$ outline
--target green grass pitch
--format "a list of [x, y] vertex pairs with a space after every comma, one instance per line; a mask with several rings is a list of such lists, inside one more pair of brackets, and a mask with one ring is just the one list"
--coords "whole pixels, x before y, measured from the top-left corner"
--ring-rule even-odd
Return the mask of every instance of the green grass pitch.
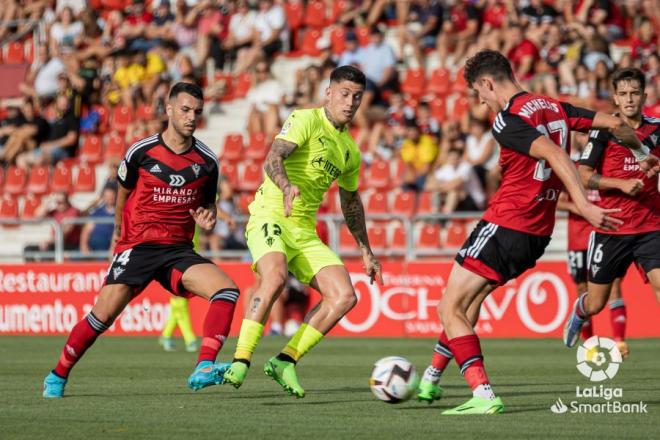
[[[195, 394], [186, 388], [186, 378], [194, 366], [195, 356], [186, 352], [164, 353], [153, 338], [102, 337], [72, 372], [64, 400], [46, 401], [41, 397], [42, 379], [57, 359], [64, 337], [14, 337], [0, 336], [0, 438], [50, 439], [140, 439], [144, 438], [169, 439], [294, 438], [311, 439], [344, 438], [356, 439], [409, 438], [441, 439], [478, 438], [482, 440], [519, 438], [604, 439], [658, 438], [660, 430], [660, 339], [630, 340], [631, 357], [623, 363], [617, 376], [604, 386], [623, 388], [622, 402], [646, 401], [649, 414], [553, 414], [549, 407], [560, 397], [565, 403], [575, 400], [576, 386], [592, 386], [575, 368], [575, 350], [563, 348], [559, 340], [483, 340], [482, 344], [489, 374], [495, 391], [503, 397], [507, 413], [497, 416], [444, 417], [440, 410], [463, 403], [470, 395], [455, 366], [451, 366], [443, 379], [446, 397], [432, 405], [410, 401], [396, 406], [378, 402], [368, 388], [368, 378], [374, 361], [387, 355], [401, 355], [412, 361], [421, 372], [430, 358], [433, 341], [414, 339], [326, 339], [301, 361], [297, 371], [308, 396], [298, 400], [287, 395], [260, 370], [264, 361], [284, 346], [285, 338], [265, 337], [258, 348], [246, 383], [238, 390], [225, 386], [210, 387]], [[231, 340], [221, 355], [226, 358], [232, 355], [235, 341]], [[601, 402], [605, 400], [583, 398], [580, 402]]]

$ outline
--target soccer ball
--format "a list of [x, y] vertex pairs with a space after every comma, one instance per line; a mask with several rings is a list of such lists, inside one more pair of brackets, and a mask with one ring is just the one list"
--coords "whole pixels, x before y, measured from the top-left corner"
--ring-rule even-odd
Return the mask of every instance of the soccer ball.
[[410, 399], [417, 389], [419, 381], [418, 376], [414, 367], [409, 361], [404, 358], [395, 356], [391, 356], [378, 360], [375, 364], [371, 374], [370, 383], [371, 390], [378, 399], [387, 403], [399, 403]]

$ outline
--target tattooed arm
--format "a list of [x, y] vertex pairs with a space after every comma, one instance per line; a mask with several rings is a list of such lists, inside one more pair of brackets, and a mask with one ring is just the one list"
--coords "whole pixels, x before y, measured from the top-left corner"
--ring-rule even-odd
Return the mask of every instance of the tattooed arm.
[[297, 147], [297, 144], [280, 139], [275, 139], [266, 158], [264, 166], [264, 171], [268, 176], [282, 191], [284, 195], [284, 210], [285, 216], [289, 216], [293, 207], [293, 200], [301, 195], [299, 189], [290, 182], [284, 166], [284, 161]]
[[339, 190], [341, 206], [342, 210], [347, 226], [361, 250], [366, 273], [370, 276], [372, 284], [375, 279], [383, 284], [380, 265], [373, 253], [370, 247], [366, 228], [365, 213], [361, 199], [357, 191], [347, 191], [340, 187]]

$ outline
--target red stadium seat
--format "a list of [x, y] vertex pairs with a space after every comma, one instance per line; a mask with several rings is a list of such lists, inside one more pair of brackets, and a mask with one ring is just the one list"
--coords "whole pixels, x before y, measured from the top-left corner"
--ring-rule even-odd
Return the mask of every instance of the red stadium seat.
[[338, 55], [344, 52], [346, 44], [346, 32], [345, 28], [341, 27], [335, 27], [331, 30], [330, 37], [332, 52], [337, 55]]
[[100, 134], [107, 132], [109, 125], [109, 116], [110, 112], [107, 108], [101, 105], [96, 106], [92, 106], [92, 110], [96, 111], [99, 115], [99, 119], [98, 130]]
[[337, 23], [341, 15], [349, 10], [352, 6], [352, 2], [345, 0], [337, 0], [333, 2], [333, 7], [330, 19], [330, 23]]
[[451, 116], [452, 120], [456, 121], [460, 121], [463, 117], [469, 110], [470, 105], [467, 97], [461, 96], [454, 101], [453, 107], [453, 111], [451, 112]]
[[366, 210], [368, 214], [382, 214], [389, 213], [389, 209], [388, 202], [387, 193], [379, 192], [375, 192], [370, 195], [367, 203]]
[[367, 185], [369, 188], [382, 189], [388, 189], [392, 187], [392, 181], [390, 171], [390, 164], [388, 161], [380, 160], [374, 160], [369, 169], [367, 175]]
[[68, 193], [71, 191], [72, 181], [72, 170], [70, 166], [62, 162], [59, 162], [54, 169], [50, 187], [51, 192], [61, 192]]
[[251, 192], [255, 191], [261, 184], [263, 180], [263, 171], [261, 166], [255, 163], [247, 163], [244, 169], [238, 186], [240, 190], [245, 191]]
[[238, 207], [241, 213], [246, 215], [249, 214], [249, 208], [248, 210], [249, 205], [254, 199], [254, 193], [249, 193], [245, 192], [247, 193], [242, 193], [239, 197], [238, 203]]
[[464, 77], [464, 67], [461, 67], [457, 72], [454, 80], [452, 86], [452, 93], [458, 93], [463, 94], [467, 91], [468, 87], [467, 83]]
[[392, 182], [391, 187], [400, 187], [403, 182], [404, 175], [407, 167], [406, 163], [400, 158], [395, 161], [394, 167], [394, 172], [392, 176]]
[[37, 210], [41, 204], [41, 197], [32, 194], [28, 194], [24, 199], [20, 214], [21, 219], [26, 220], [35, 219]]
[[32, 38], [25, 40], [24, 46], [25, 60], [27, 63], [31, 64], [34, 60], [34, 42]]
[[48, 186], [50, 174], [50, 168], [47, 166], [34, 166], [30, 171], [26, 191], [29, 193], [39, 195], [46, 193], [48, 190]]
[[424, 249], [440, 249], [440, 233], [441, 229], [439, 225], [435, 224], [423, 224], [419, 229], [417, 238], [416, 243], [416, 247]]
[[321, 32], [316, 29], [306, 29], [304, 35], [301, 49], [303, 54], [311, 56], [318, 56], [322, 53], [317, 47], [317, 41], [321, 36]]
[[445, 96], [449, 94], [451, 87], [451, 78], [450, 73], [448, 69], [442, 68], [438, 68], [433, 71], [430, 78], [427, 90], [437, 96]]
[[4, 195], [0, 201], [0, 219], [14, 219], [18, 218], [18, 203], [16, 198], [8, 195]]
[[225, 139], [221, 158], [225, 161], [236, 162], [243, 159], [243, 136], [239, 133], [231, 133], [226, 136]]
[[355, 28], [355, 32], [358, 39], [359, 45], [363, 47], [368, 45], [370, 42], [370, 30], [368, 26], [361, 26]]
[[121, 105], [117, 105], [113, 108], [112, 115], [111, 125], [112, 129], [117, 131], [121, 133], [125, 133], [129, 125], [133, 122], [134, 116], [134, 112], [132, 108], [128, 106], [119, 104]]
[[242, 98], [246, 97], [251, 87], [252, 83], [252, 78], [250, 74], [246, 72], [239, 74], [236, 80], [233, 90], [233, 98]]
[[10, 166], [7, 170], [4, 192], [11, 195], [18, 195], [23, 193], [26, 184], [27, 176], [25, 171], [21, 168], [14, 166]]
[[424, 191], [419, 194], [417, 206], [417, 214], [428, 214], [434, 212], [433, 203], [433, 193], [426, 191]]
[[370, 225], [368, 229], [369, 233], [369, 239], [370, 245], [373, 250], [382, 250], [387, 248], [387, 232], [385, 227], [380, 225], [374, 224], [375, 225]]
[[100, 136], [96, 135], [86, 135], [82, 143], [80, 154], [80, 160], [84, 162], [96, 164], [101, 162], [103, 157], [103, 153], [102, 140]]
[[14, 41], [7, 44], [6, 49], [6, 53], [3, 58], [3, 62], [7, 64], [22, 64], [26, 62], [25, 57], [25, 49], [23, 43], [20, 41]]
[[136, 112], [136, 116], [138, 120], [148, 121], [154, 118], [154, 111], [153, 106], [146, 104], [143, 104], [139, 105]]
[[412, 191], [399, 191], [395, 194], [391, 213], [395, 214], [399, 214], [407, 216], [411, 216], [414, 214], [416, 198], [416, 193]]
[[5, 179], [4, 168], [0, 167], [0, 191], [2, 190], [5, 182]]
[[124, 138], [125, 137], [113, 131], [107, 138], [107, 143], [105, 153], [105, 159], [122, 159], [126, 151], [126, 143]]
[[264, 133], [254, 133], [250, 136], [249, 140], [245, 155], [246, 158], [261, 162], [265, 159], [269, 151], [269, 147], [266, 143]]
[[357, 251], [358, 249], [356, 242], [346, 225], [342, 224], [340, 228], [339, 241], [339, 247], [341, 251]]
[[419, 98], [424, 94], [426, 86], [426, 80], [423, 69], [409, 69], [406, 73], [404, 80], [401, 86], [402, 92], [414, 98]]
[[78, 167], [77, 171], [75, 184], [74, 188], [76, 192], [95, 192], [96, 186], [96, 170], [94, 166], [90, 166], [83, 163]]
[[450, 248], [460, 248], [466, 240], [467, 236], [467, 230], [466, 226], [465, 221], [461, 220], [453, 220], [446, 228], [445, 247]]
[[447, 116], [447, 110], [445, 98], [440, 96], [436, 96], [430, 101], [429, 105], [431, 112], [432, 116], [437, 120], [442, 122], [446, 120]]
[[227, 179], [232, 188], [237, 188], [239, 180], [238, 177], [238, 169], [236, 165], [228, 162], [223, 161], [221, 164], [221, 172]]
[[287, 22], [291, 30], [294, 31], [298, 29], [302, 26], [305, 13], [304, 10], [304, 6], [302, 2], [295, 2], [287, 1], [284, 6], [287, 18]]
[[312, 0], [308, 2], [305, 13], [304, 22], [306, 26], [317, 29], [323, 29], [327, 25], [326, 10], [326, 4], [322, 1], [316, 0]]
[[407, 238], [406, 229], [400, 221], [397, 221], [390, 225], [391, 230], [389, 248], [393, 250], [407, 250]]

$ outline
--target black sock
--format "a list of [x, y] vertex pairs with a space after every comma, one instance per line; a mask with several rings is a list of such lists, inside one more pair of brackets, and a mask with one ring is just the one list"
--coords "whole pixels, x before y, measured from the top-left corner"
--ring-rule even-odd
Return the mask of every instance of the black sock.
[[249, 360], [238, 358], [234, 358], [232, 362], [240, 362], [246, 364], [249, 368], [251, 364]]
[[279, 353], [276, 358], [279, 360], [296, 364], [296, 362], [293, 358], [288, 355], [284, 353]]

